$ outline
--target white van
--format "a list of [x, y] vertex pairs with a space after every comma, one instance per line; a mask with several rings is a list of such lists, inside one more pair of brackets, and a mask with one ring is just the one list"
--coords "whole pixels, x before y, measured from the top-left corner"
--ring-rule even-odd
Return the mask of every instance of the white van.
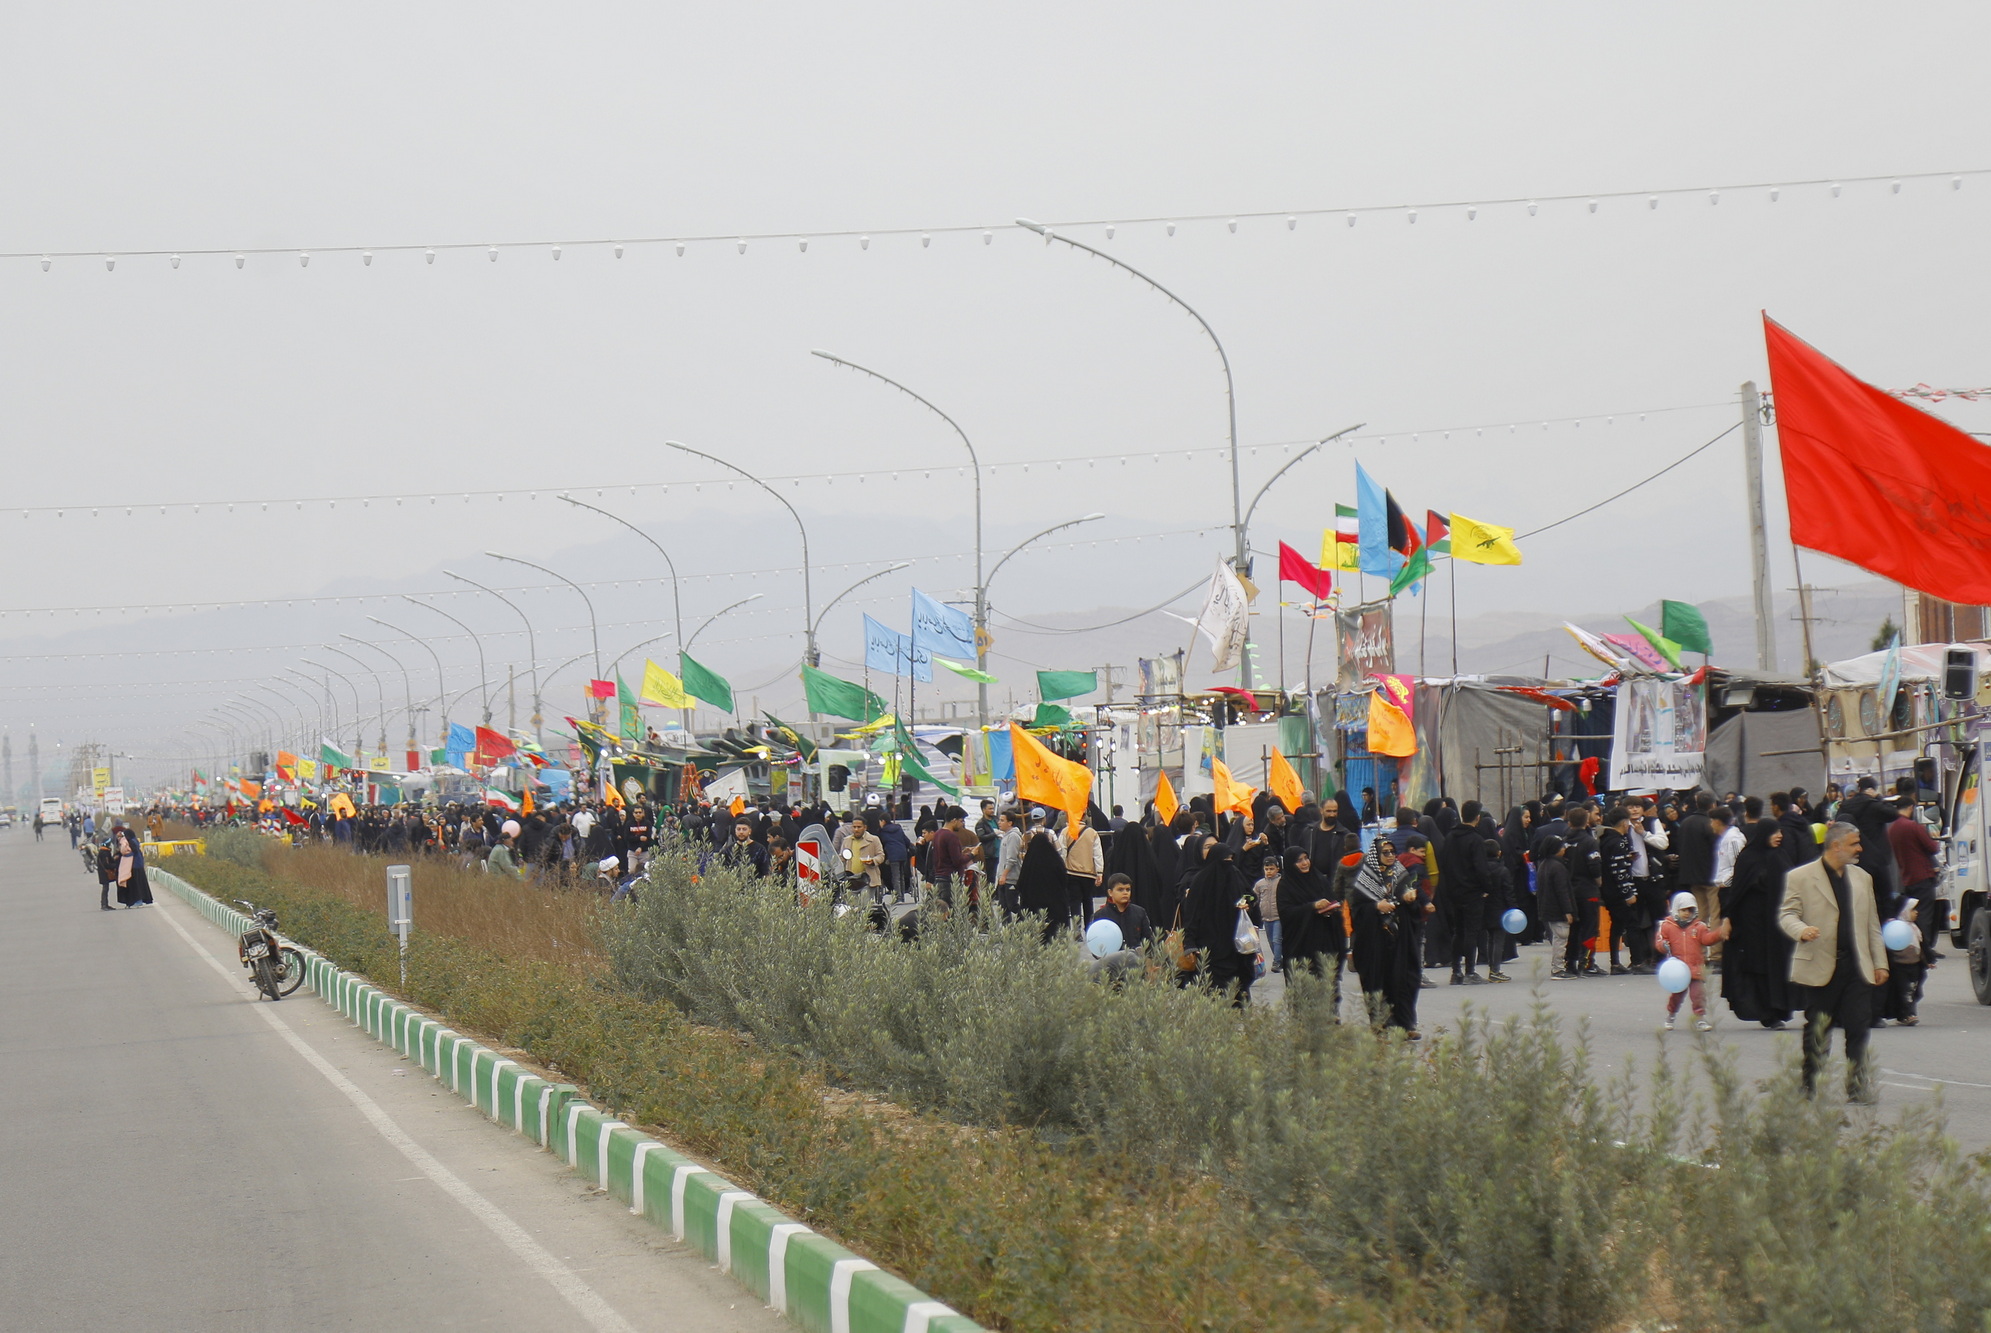
[[63, 801], [58, 797], [45, 797], [40, 800], [38, 813], [42, 824], [46, 826], [60, 825], [64, 818]]

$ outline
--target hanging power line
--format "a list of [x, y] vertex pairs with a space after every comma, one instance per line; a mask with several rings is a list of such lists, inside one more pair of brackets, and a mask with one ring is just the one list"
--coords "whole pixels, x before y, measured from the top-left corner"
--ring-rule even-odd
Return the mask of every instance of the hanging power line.
[[[998, 233], [1025, 232], [1014, 220], [990, 223], [768, 232], [727, 231], [721, 233], [477, 241], [306, 244], [279, 246], [140, 248], [115, 250], [64, 248], [0, 252], [0, 259], [34, 260], [47, 272], [58, 259], [99, 260], [112, 272], [121, 258], [165, 258], [175, 270], [188, 257], [230, 258], [240, 270], [251, 256], [291, 259], [306, 269], [314, 256], [355, 256], [368, 267], [377, 255], [418, 255], [431, 266], [441, 254], [480, 254], [493, 263], [505, 252], [541, 251], [557, 262], [568, 250], [606, 250], [619, 260], [631, 248], [671, 247], [680, 258], [694, 247], [727, 246], [744, 256], [757, 243], [793, 243], [806, 254], [812, 242], [852, 241], [868, 252], [874, 239], [916, 239], [927, 249], [936, 237], [964, 237], [989, 246]], [[1966, 179], [1991, 174], [1991, 168], [1966, 169], [1693, 186], [1380, 205], [1320, 206], [1292, 209], [1080, 219], [1045, 224], [1053, 231], [1098, 227], [1109, 241], [1125, 228], [1160, 227], [1171, 237], [1183, 226], [1220, 224], [1236, 235], [1244, 223], [1283, 222], [1287, 231], [1296, 231], [1302, 220], [1343, 219], [1351, 227], [1362, 217], [1393, 216], [1415, 224], [1420, 217], [1450, 211], [1470, 223], [1486, 212], [1524, 209], [1531, 218], [1545, 210], [1579, 205], [1595, 215], [1607, 204], [1631, 204], [1655, 211], [1664, 200], [1696, 200], [1714, 206], [1729, 196], [1759, 194], [1776, 204], [1789, 191], [1820, 190], [1836, 200], [1850, 187], [1883, 186], [1895, 196], [1909, 183], [1934, 183], [1958, 192]]]
[[1742, 423], [1738, 421], [1704, 443], [1650, 475], [1618, 492], [1583, 509], [1547, 524], [1516, 536], [1513, 540], [1518, 541], [1535, 536], [1588, 514], [1633, 492], [1689, 461], [1741, 427]]

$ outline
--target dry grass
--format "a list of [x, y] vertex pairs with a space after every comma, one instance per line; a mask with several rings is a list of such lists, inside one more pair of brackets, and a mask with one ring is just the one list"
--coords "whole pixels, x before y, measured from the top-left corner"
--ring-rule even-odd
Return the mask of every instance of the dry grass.
[[[461, 869], [452, 859], [415, 857], [409, 860], [413, 873], [414, 917], [420, 930], [451, 936], [475, 947], [512, 959], [564, 963], [592, 972], [606, 965], [597, 947], [598, 928], [605, 903], [601, 896], [589, 890], [551, 889], [532, 882]], [[335, 895], [362, 911], [384, 917], [387, 857], [355, 854], [324, 844], [287, 848], [274, 842], [265, 858], [269, 871]]]

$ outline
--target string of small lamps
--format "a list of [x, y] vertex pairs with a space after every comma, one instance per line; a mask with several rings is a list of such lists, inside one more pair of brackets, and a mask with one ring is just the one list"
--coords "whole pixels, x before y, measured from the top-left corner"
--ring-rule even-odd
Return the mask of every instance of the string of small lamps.
[[[1966, 180], [1991, 175], [1991, 167], [1966, 169], [1723, 184], [1380, 205], [1324, 206], [1295, 209], [1080, 219], [1044, 224], [1057, 231], [1099, 230], [1109, 242], [1125, 229], [1159, 227], [1170, 238], [1185, 228], [1220, 226], [1235, 235], [1257, 223], [1296, 232], [1304, 222], [1337, 221], [1350, 228], [1365, 218], [1396, 218], [1413, 225], [1426, 216], [1454, 215], [1470, 223], [1484, 214], [1525, 210], [1527, 216], [1577, 207], [1595, 215], [1609, 206], [1628, 205], [1654, 212], [1666, 201], [1693, 201], [1718, 206], [1724, 199], [1755, 194], [1774, 204], [1790, 192], [1817, 191], [1837, 200], [1849, 190], [1876, 188], [1897, 197], [1911, 184], [1961, 191]], [[806, 254], [813, 243], [852, 242], [867, 252], [875, 240], [917, 240], [921, 248], [930, 248], [936, 238], [963, 238], [990, 246], [997, 235], [1029, 231], [1013, 220], [997, 223], [766, 232], [728, 231], [719, 233], [605, 237], [278, 246], [148, 248], [116, 250], [66, 248], [0, 252], [0, 259], [35, 261], [46, 272], [59, 260], [97, 260], [114, 272], [120, 259], [163, 258], [176, 270], [186, 258], [230, 258], [239, 270], [253, 257], [282, 257], [308, 269], [314, 256], [349, 256], [369, 267], [378, 255], [418, 255], [430, 266], [443, 254], [483, 255], [493, 263], [505, 252], [543, 251], [557, 262], [567, 251], [602, 250], [620, 260], [630, 250], [669, 247], [681, 258], [694, 249], [729, 246], [743, 256], [756, 244], [793, 245]]]

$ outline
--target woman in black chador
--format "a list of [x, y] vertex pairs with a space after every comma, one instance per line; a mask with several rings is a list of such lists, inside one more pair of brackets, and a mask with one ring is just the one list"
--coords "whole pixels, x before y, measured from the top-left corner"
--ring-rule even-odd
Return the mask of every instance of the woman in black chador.
[[1395, 847], [1380, 836], [1372, 842], [1356, 878], [1351, 902], [1354, 933], [1352, 959], [1362, 985], [1372, 1026], [1379, 1030], [1392, 1026], [1403, 1028], [1410, 1039], [1418, 1039], [1416, 1010], [1421, 974], [1418, 959], [1420, 907], [1416, 873], [1397, 864]]
[[1789, 981], [1793, 942], [1776, 924], [1787, 872], [1791, 868], [1783, 828], [1775, 821], [1761, 820], [1743, 826], [1745, 845], [1737, 857], [1731, 884], [1724, 895], [1722, 910], [1733, 931], [1723, 948], [1722, 996], [1738, 1018], [1780, 1030], [1793, 1014], [1795, 997]]

